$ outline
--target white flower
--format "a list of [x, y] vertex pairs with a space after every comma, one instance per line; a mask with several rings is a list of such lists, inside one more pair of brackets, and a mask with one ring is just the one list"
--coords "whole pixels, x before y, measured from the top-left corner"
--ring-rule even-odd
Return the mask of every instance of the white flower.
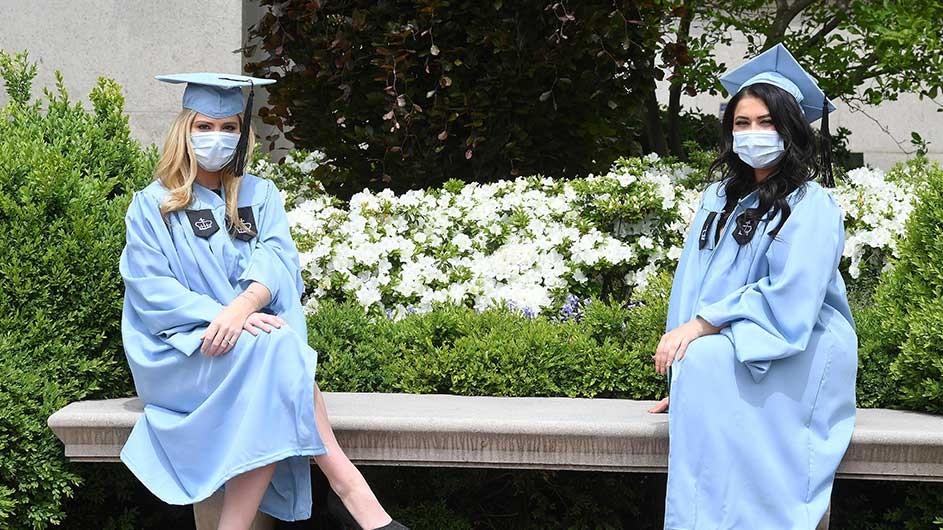
[[[368, 310], [397, 320], [411, 313], [429, 311], [439, 303], [471, 305], [477, 310], [509, 304], [535, 315], [556, 304], [569, 292], [586, 292], [587, 284], [614, 267], [625, 272], [624, 280], [628, 286], [644, 287], [659, 270], [671, 269], [683, 252], [678, 243], [686, 237], [700, 202], [701, 190], [684, 189], [680, 185], [693, 170], [649, 155], [641, 160], [618, 160], [605, 175], [564, 182], [542, 177], [525, 177], [485, 184], [469, 183], [453, 194], [443, 189], [396, 194], [388, 189], [374, 193], [366, 189], [354, 195], [345, 206], [324, 193], [291, 206], [285, 198], [289, 222], [299, 245], [299, 261], [307, 275], [305, 311], [317, 310], [317, 299], [330, 296], [354, 300]], [[850, 172], [847, 180], [830, 191], [845, 214], [846, 239], [843, 264], [852, 276], [887, 267], [912, 209], [913, 190], [908, 179], [890, 179], [880, 171], [866, 168]], [[322, 153], [312, 152], [298, 160], [291, 155], [286, 162], [308, 171], [327, 160]], [[260, 163], [259, 170], [276, 175], [281, 168]], [[911, 169], [896, 169], [896, 176]]]
[[673, 261], [677, 261], [680, 259], [682, 252], [682, 248], [677, 246], [672, 246], [669, 250], [667, 255], [669, 259]]
[[381, 294], [374, 282], [363, 283], [356, 292], [356, 296], [358, 303], [365, 308], [368, 308], [373, 305], [380, 302], [381, 298]]
[[463, 303], [465, 296], [467, 292], [467, 286], [463, 284], [455, 283], [448, 287], [447, 294], [447, 298], [449, 302], [455, 305], [460, 305]]
[[[914, 189], [904, 180], [891, 181], [881, 170], [870, 168], [858, 168], [848, 172], [847, 178], [830, 191], [845, 215], [846, 240], [843, 256], [849, 259], [848, 273], [854, 278], [860, 277], [862, 264], [870, 264], [881, 270], [887, 267], [889, 256], [897, 256], [897, 240], [903, 235], [906, 222], [913, 208]], [[906, 171], [899, 166], [892, 171]]]
[[456, 246], [460, 252], [466, 252], [471, 250], [473, 243], [471, 239], [467, 235], [463, 233], [459, 233], [453, 237], [452, 241]]

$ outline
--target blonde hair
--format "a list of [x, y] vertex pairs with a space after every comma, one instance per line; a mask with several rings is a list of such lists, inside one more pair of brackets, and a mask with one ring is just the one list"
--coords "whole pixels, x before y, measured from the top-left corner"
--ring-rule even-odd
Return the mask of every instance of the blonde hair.
[[[190, 131], [198, 113], [185, 107], [176, 117], [169, 131], [155, 171], [155, 179], [160, 181], [169, 192], [166, 199], [160, 206], [161, 215], [165, 218], [172, 212], [184, 209], [193, 201], [193, 184], [196, 180], [198, 167], [195, 155], [191, 147]], [[248, 228], [238, 216], [238, 197], [240, 178], [233, 175], [227, 166], [221, 173], [221, 182], [226, 200], [225, 213], [227, 225], [234, 223], [241, 229], [255, 236], [256, 232]], [[250, 157], [254, 147], [254, 132], [250, 126], [246, 157]], [[240, 125], [243, 118], [240, 113], [239, 117]]]

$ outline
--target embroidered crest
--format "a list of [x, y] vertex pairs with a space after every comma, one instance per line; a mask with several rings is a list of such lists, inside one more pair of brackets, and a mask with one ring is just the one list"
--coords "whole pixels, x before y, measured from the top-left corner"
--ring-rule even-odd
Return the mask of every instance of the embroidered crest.
[[201, 210], [185, 210], [194, 233], [199, 237], [208, 238], [218, 231], [219, 227], [210, 209], [203, 209]]
[[237, 211], [240, 219], [247, 228], [252, 231], [251, 233], [244, 230], [236, 224], [233, 224], [230, 228], [230, 232], [234, 237], [243, 241], [248, 241], [252, 239], [257, 232], [257, 229], [252, 208], [250, 205], [245, 207], [240, 207]]
[[706, 247], [709, 236], [710, 229], [716, 216], [717, 216], [717, 212], [712, 211], [709, 214], [700, 232], [699, 241], [699, 248], [703, 249]]
[[743, 245], [749, 242], [755, 234], [757, 226], [757, 221], [751, 218], [747, 218], [745, 213], [737, 217], [736, 226], [733, 235], [738, 244]]

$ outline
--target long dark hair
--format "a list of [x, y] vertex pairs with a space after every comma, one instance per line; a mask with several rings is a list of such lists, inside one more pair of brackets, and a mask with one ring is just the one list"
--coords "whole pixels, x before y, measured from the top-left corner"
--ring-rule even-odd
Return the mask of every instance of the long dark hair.
[[[719, 232], [729, 214], [740, 199], [753, 191], [758, 190], [759, 203], [757, 207], [745, 210], [744, 217], [753, 221], [755, 227], [762, 220], [771, 220], [781, 211], [781, 219], [771, 235], [775, 236], [791, 211], [786, 199], [791, 193], [807, 182], [816, 178], [820, 172], [816, 162], [814, 133], [794, 96], [779, 87], [765, 83], [757, 83], [744, 88], [731, 98], [726, 107], [721, 126], [721, 147], [719, 156], [710, 165], [709, 174], [719, 173], [724, 182], [726, 202], [718, 228]], [[733, 127], [736, 108], [741, 99], [748, 96], [759, 98], [767, 106], [773, 125], [784, 142], [785, 152], [777, 164], [777, 169], [757, 185], [753, 168], [741, 160], [733, 150]]]

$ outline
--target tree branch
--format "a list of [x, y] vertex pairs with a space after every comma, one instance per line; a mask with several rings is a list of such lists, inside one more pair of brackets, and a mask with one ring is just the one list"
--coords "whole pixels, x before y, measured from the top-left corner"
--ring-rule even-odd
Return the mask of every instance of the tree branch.
[[916, 151], [909, 151], [902, 147], [906, 141], [902, 140], [898, 140], [890, 131], [889, 128], [876, 118], [866, 112], [863, 107], [851, 101], [846, 101], [847, 106], [852, 113], [859, 112], [869, 119], [874, 122], [877, 127], [889, 137], [897, 146], [900, 151], [907, 155], [911, 155]]
[[796, 54], [800, 56], [805, 55], [809, 49], [820, 41], [829, 33], [838, 27], [838, 26], [847, 16], [847, 12], [841, 7], [837, 13], [829, 20], [814, 34], [808, 39], [797, 49]]
[[787, 23], [792, 21], [797, 15], [810, 5], [814, 3], [819, 0], [799, 0], [790, 7], [786, 13]]
[[777, 0], [776, 12], [772, 24], [765, 33], [766, 39], [761, 51], [765, 51], [783, 39], [787, 28], [793, 19], [807, 7], [818, 0], [797, 0], [794, 4], [790, 5], [788, 0]]
[[886, 72], [878, 66], [877, 61], [874, 51], [866, 57], [862, 59], [858, 65], [848, 67], [844, 71], [848, 74], [848, 79], [850, 79], [856, 87], [860, 85], [864, 81], [878, 76]]

